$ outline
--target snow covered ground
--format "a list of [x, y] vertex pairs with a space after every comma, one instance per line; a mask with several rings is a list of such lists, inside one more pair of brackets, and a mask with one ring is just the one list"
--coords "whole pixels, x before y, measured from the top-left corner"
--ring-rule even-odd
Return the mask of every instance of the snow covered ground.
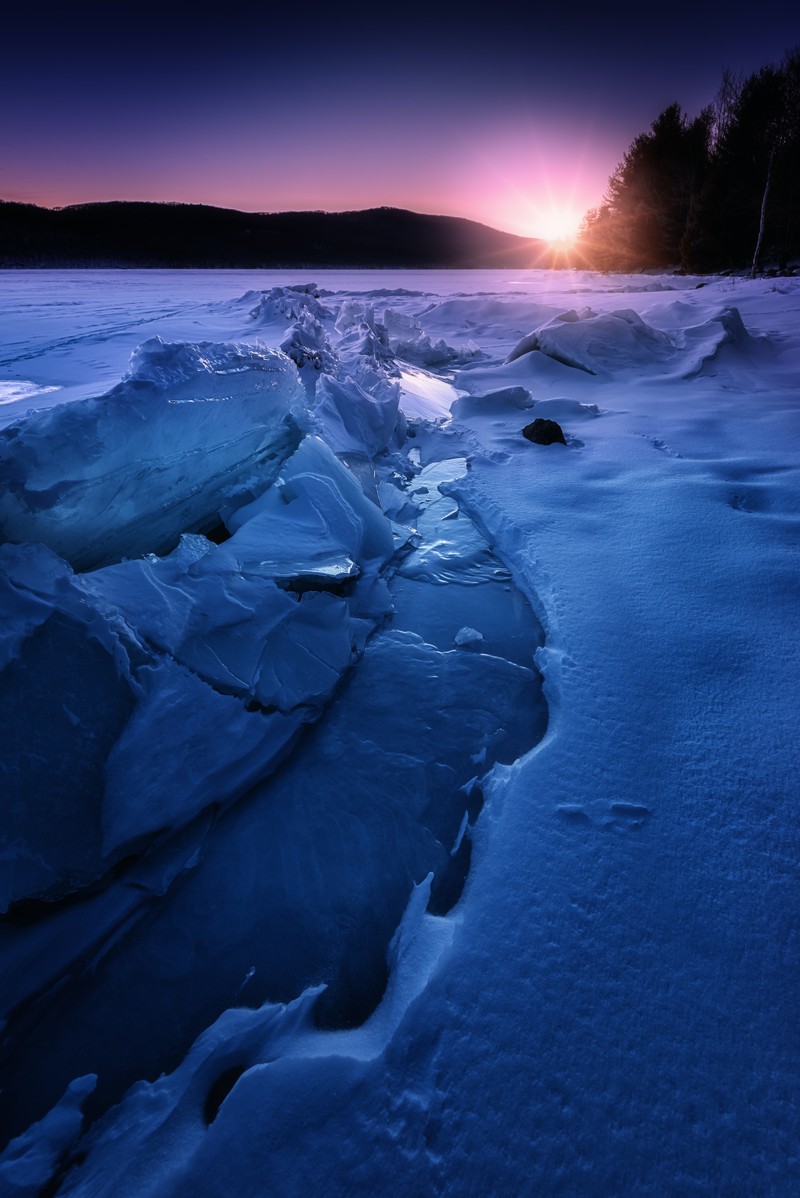
[[[314, 287], [293, 272], [0, 272], [0, 729], [3, 777], [0, 834], [1, 1195], [298, 1196], [786, 1195], [799, 1192], [800, 935], [797, 710], [800, 693], [800, 282], [532, 272], [317, 272]], [[561, 424], [567, 444], [534, 445], [521, 430], [539, 416]]]

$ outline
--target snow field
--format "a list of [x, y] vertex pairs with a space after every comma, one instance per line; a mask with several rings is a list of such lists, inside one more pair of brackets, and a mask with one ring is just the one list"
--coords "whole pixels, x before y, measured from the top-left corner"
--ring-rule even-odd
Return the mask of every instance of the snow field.
[[[109, 507], [101, 568], [73, 573], [50, 538], [75, 477], [58, 466], [80, 415], [89, 351], [67, 316], [49, 313], [53, 281], [25, 275], [31, 309], [46, 313], [35, 335], [12, 325], [0, 369], [40, 390], [36, 402], [79, 401], [15, 424], [12, 401], [3, 451], [19, 495], [33, 492], [27, 445], [43, 445], [54, 514], [33, 545], [4, 545], [3, 721], [19, 783], [8, 837], [5, 1103], [12, 1142], [0, 1164], [10, 1194], [32, 1193], [58, 1173], [58, 1194], [176, 1194], [281, 1194], [788, 1194], [797, 1184], [797, 829], [794, 710], [800, 675], [796, 634], [798, 295], [794, 281], [686, 280], [490, 272], [393, 278], [389, 296], [367, 275], [302, 285], [165, 275], [126, 280], [128, 311], [103, 312], [113, 279], [91, 298], [75, 273], [59, 280], [101, 334], [101, 379], [139, 332], [236, 349], [242, 364], [283, 345], [286, 408], [227, 492], [206, 488], [202, 529], [181, 499], [172, 508], [172, 553], [155, 521], [153, 545], [109, 550], [128, 516]], [[537, 415], [562, 423], [568, 445], [531, 446], [520, 429]], [[187, 348], [198, 428], [219, 396]], [[56, 837], [34, 816], [30, 796], [67, 815]], [[94, 443], [125, 471], [125, 439], [104, 430]], [[53, 784], [55, 759], [74, 762], [75, 785]], [[161, 475], [157, 437], [147, 474]], [[53, 744], [35, 728], [45, 710]], [[189, 492], [201, 481], [188, 454]], [[81, 1103], [92, 1125], [80, 1136]]]

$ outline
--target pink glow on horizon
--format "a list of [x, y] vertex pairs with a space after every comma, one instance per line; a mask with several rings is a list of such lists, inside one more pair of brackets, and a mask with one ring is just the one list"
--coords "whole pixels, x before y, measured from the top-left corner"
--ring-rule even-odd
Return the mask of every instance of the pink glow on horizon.
[[659, 53], [653, 53], [652, 26], [633, 6], [573, 5], [567, 15], [552, 6], [505, 5], [476, 16], [427, 6], [230, 6], [213, 21], [189, 20], [180, 6], [119, 6], [100, 20], [83, 19], [73, 6], [9, 5], [4, 16], [4, 68], [0, 75], [0, 105], [7, 116], [0, 158], [0, 197], [56, 206], [117, 199], [202, 203], [253, 211], [356, 209], [384, 205], [465, 217], [525, 236], [549, 236], [601, 202], [609, 177], [631, 143], [669, 102], [679, 99], [691, 115], [713, 100], [723, 66], [743, 73], [783, 57], [790, 28], [780, 20], [756, 21], [678, 1], [659, 25]]
[[200, 135], [195, 128], [157, 143], [143, 137], [129, 139], [117, 149], [111, 148], [99, 163], [89, 150], [29, 161], [26, 171], [17, 171], [17, 186], [3, 196], [52, 207], [116, 199], [200, 203], [249, 211], [324, 210], [337, 211], [389, 205], [421, 212], [461, 216], [527, 237], [552, 237], [558, 223], [577, 224], [586, 209], [599, 203], [609, 175], [622, 151], [597, 139], [589, 149], [591, 131], [585, 127], [535, 128], [530, 121], [514, 128], [490, 122], [455, 136], [433, 127], [422, 142], [415, 126], [389, 128], [378, 138], [362, 125], [356, 137], [348, 126], [322, 143], [310, 143], [290, 122], [279, 134], [242, 127], [234, 131], [206, 127]]

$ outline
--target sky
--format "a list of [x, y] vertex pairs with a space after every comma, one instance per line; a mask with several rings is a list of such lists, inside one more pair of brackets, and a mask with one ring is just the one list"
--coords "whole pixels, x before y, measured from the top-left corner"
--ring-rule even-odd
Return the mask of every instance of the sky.
[[210, 9], [163, 3], [18, 3], [3, 16], [0, 85], [0, 198], [50, 206], [112, 199], [185, 201], [256, 211], [311, 209], [342, 210], [385, 205], [466, 217], [525, 236], [555, 236], [575, 225], [587, 208], [600, 203], [609, 176], [634, 138], [674, 99], [692, 116], [713, 100], [723, 68], [749, 73], [800, 43], [800, 17], [781, 4], [677, 2], [667, 6], [574, 2], [484, 4], [480, 9], [417, 3], [318, 3], [228, 0]]

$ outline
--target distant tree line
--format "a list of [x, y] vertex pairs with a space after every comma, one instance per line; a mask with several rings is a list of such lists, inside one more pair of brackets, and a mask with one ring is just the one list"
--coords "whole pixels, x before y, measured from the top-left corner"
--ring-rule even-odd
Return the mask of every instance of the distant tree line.
[[585, 215], [578, 249], [583, 264], [602, 270], [676, 267], [699, 272], [748, 268], [755, 274], [766, 261], [784, 269], [789, 260], [800, 255], [800, 46], [788, 52], [780, 66], [766, 66], [746, 78], [725, 72], [715, 102], [690, 120], [677, 102], [668, 106], [645, 132], [636, 137], [611, 177], [602, 204]]
[[53, 209], [0, 200], [0, 268], [16, 267], [271, 268], [462, 268], [551, 266], [553, 255], [547, 244], [502, 232], [466, 219], [415, 213], [388, 207], [352, 212], [330, 213], [316, 211], [275, 213], [249, 213], [200, 205], [133, 202], [92, 203]]

